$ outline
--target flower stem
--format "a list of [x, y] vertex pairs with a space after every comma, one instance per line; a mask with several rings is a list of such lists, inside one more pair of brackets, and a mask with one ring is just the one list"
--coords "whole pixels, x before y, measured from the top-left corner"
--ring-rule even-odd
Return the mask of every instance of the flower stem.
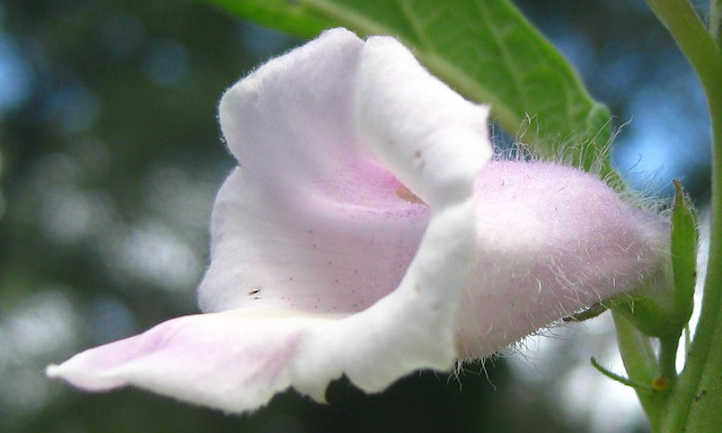
[[[720, 0], [712, 0], [710, 11], [710, 32], [704, 26], [701, 20], [687, 0], [646, 0], [660, 20], [667, 28], [697, 73], [706, 95], [712, 123], [712, 189], [710, 246], [701, 316], [688, 355], [686, 365], [669, 399], [660, 431], [665, 432], [708, 433], [716, 431], [722, 423], [722, 336], [722, 53], [719, 46]], [[710, 34], [713, 28], [715, 33], [714, 37]]]
[[660, 352], [659, 357], [660, 373], [661, 377], [667, 379], [672, 384], [676, 381], [677, 377], [676, 366], [676, 355], [681, 334], [671, 337], [667, 337], [660, 339]]

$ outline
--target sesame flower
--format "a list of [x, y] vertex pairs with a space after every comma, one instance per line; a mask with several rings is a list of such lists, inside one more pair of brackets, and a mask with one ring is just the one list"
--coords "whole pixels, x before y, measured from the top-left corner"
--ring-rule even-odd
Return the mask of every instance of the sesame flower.
[[599, 179], [578, 170], [550, 163], [493, 160], [487, 128], [488, 106], [472, 104], [428, 73], [398, 41], [390, 37], [371, 37], [364, 41], [345, 29], [333, 29], [301, 47], [266, 63], [227, 91], [220, 102], [220, 123], [228, 147], [238, 163], [217, 194], [211, 220], [211, 262], [198, 291], [202, 314], [173, 318], [139, 335], [87, 350], [46, 372], [90, 392], [131, 385], [185, 401], [238, 413], [264, 406], [274, 394], [291, 387], [322, 402], [328, 382], [344, 375], [366, 392], [378, 392], [403, 375], [418, 369], [450, 370], [457, 360], [487, 356], [572, 312], [634, 288], [658, 268], [668, 235], [665, 223], [625, 203]]

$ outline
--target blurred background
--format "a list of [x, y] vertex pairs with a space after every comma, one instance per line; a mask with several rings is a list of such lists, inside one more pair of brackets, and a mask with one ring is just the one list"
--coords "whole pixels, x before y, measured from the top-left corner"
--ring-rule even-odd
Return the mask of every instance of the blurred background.
[[[255, 65], [303, 42], [233, 17], [200, 2], [120, 0], [0, 0], [0, 431], [10, 433], [51, 432], [503, 432], [646, 432], [634, 395], [600, 376], [587, 363], [592, 355], [621, 373], [607, 318], [556, 328], [523, 343], [484, 365], [467, 365], [458, 376], [421, 372], [399, 381], [382, 395], [366, 396], [341, 379], [329, 387], [329, 406], [317, 405], [291, 391], [275, 397], [269, 406], [250, 416], [228, 416], [131, 389], [97, 395], [84, 394], [44, 377], [45, 364], [62, 361], [79, 350], [134, 334], [170, 317], [197, 312], [194, 289], [208, 261], [208, 220], [214, 194], [235, 162], [221, 143], [215, 108], [221, 93]], [[618, 126], [628, 122], [615, 142], [614, 163], [631, 185], [661, 195], [670, 194], [672, 178], [681, 179], [700, 207], [707, 203], [709, 176], [709, 124], [703, 94], [690, 68], [642, 1], [526, 1], [515, 2], [576, 66], [594, 97], [610, 106]]]

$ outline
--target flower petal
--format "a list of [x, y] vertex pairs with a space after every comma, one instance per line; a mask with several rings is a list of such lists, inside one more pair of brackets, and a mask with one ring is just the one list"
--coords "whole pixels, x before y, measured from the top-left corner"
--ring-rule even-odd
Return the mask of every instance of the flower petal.
[[401, 185], [394, 177], [381, 168], [369, 166], [363, 170], [347, 171], [339, 184], [330, 183], [318, 186], [317, 190], [304, 193], [293, 187], [266, 183], [243, 168], [236, 169], [226, 181], [219, 192], [214, 206], [211, 229], [212, 241], [210, 266], [199, 288], [199, 301], [202, 311], [220, 311], [242, 307], [259, 306], [281, 308], [314, 313], [350, 313], [365, 309], [397, 287], [416, 251], [429, 218], [429, 209], [425, 205], [403, 199], [396, 192]]
[[455, 358], [453, 327], [460, 294], [473, 259], [472, 204], [467, 202], [447, 209], [432, 219], [420, 249], [398, 289], [363, 312], [339, 318], [320, 315], [312, 316], [270, 308], [248, 308], [177, 318], [159, 325], [143, 334], [83, 352], [58, 366], [50, 366], [47, 373], [51, 377], [61, 378], [88, 391], [99, 391], [132, 385], [187, 401], [233, 412], [252, 410], [268, 402], [274, 394], [290, 386], [321, 401], [329, 381], [345, 373], [354, 384], [369, 392], [381, 390], [397, 378], [419, 368], [449, 369]]
[[310, 312], [359, 312], [396, 288], [414, 254], [430, 213], [414, 193], [419, 193], [434, 206], [461, 200], [471, 194], [475, 174], [488, 159], [491, 147], [486, 134], [487, 108], [469, 103], [424, 70], [410, 52], [392, 38], [371, 38], [365, 43], [344, 29], [333, 29], [305, 45], [267, 63], [227, 91], [220, 104], [220, 120], [228, 145], [242, 166], [227, 181], [217, 197], [212, 220], [212, 261], [198, 294], [202, 311], [219, 311], [258, 303]]
[[220, 313], [185, 316], [167, 321], [139, 335], [82, 352], [60, 365], [47, 367], [48, 376], [63, 379], [80, 388], [90, 391], [102, 391], [128, 385], [132, 385], [186, 401], [234, 412], [255, 408], [267, 402], [276, 393], [288, 387], [291, 380], [293, 362], [306, 331], [313, 319], [284, 317], [283, 313], [266, 310], [246, 309]]
[[219, 116], [222, 132], [229, 148], [244, 169], [269, 183], [310, 188], [320, 180], [330, 179], [354, 161], [365, 158], [364, 153], [354, 133], [353, 97], [363, 41], [345, 29], [333, 29], [323, 33], [317, 38], [283, 56], [271, 60], [227, 90], [219, 104]]
[[470, 195], [477, 174], [493, 153], [487, 129], [488, 106], [472, 104], [427, 72], [404, 46], [392, 37], [370, 37], [366, 43], [361, 55], [358, 91], [359, 134], [373, 150], [375, 156], [407, 186], [432, 207]]
[[[646, 213], [621, 200], [618, 195], [597, 178], [574, 168], [543, 162], [495, 161], [488, 164], [478, 177], [475, 187], [476, 218], [479, 254], [471, 279], [472, 283], [466, 291], [457, 323], [458, 355], [463, 358], [486, 356], [572, 313], [620, 293], [632, 290], [659, 271], [667, 250], [669, 227], [657, 214]], [[665, 290], [665, 285], [661, 281], [658, 290]]]
[[[491, 152], [485, 126], [487, 110], [468, 103], [430, 76], [403, 47], [387, 38], [370, 43], [364, 73], [372, 74], [359, 91], [358, 80], [365, 44], [348, 31], [337, 29], [267, 64], [226, 92], [219, 107], [223, 134], [241, 166], [231, 174], [219, 192], [212, 216], [212, 261], [199, 290], [202, 309], [220, 312], [171, 320], [142, 335], [81, 353], [60, 366], [51, 366], [47, 372], [89, 390], [102, 390], [130, 384], [193, 402], [237, 412], [265, 404], [275, 392], [290, 386], [321, 400], [329, 381], [344, 374], [365, 391], [379, 391], [400, 376], [422, 367], [448, 369], [455, 359], [454, 326], [460, 298], [475, 256], [473, 180]], [[458, 109], [459, 118], [449, 127], [421, 110], [404, 116], [403, 105], [433, 109], [437, 101], [422, 98], [416, 93], [428, 86], [439, 99], [446, 120]], [[401, 129], [383, 127], [369, 112], [373, 104], [394, 106], [387, 121]], [[376, 82], [380, 74], [391, 74], [402, 82]], [[461, 175], [450, 173], [454, 158], [460, 158]], [[375, 66], [382, 60], [399, 64], [385, 71]], [[435, 207], [430, 208], [413, 193], [416, 187]], [[394, 87], [388, 91], [371, 91], [375, 85]], [[411, 192], [394, 175], [411, 183]]]
[[433, 206], [439, 201], [456, 201], [470, 193], [476, 173], [490, 158], [492, 150], [487, 131], [488, 107], [470, 103], [427, 72], [406, 48], [392, 37], [371, 37], [366, 43], [345, 29], [333, 29], [323, 33], [316, 39], [280, 57], [273, 59], [229, 89], [222, 98], [219, 109], [222, 131], [230, 149], [242, 167], [274, 184], [313, 189], [318, 182], [334, 179], [348, 167], [355, 168], [359, 162], [372, 161], [383, 165], [414, 193]]

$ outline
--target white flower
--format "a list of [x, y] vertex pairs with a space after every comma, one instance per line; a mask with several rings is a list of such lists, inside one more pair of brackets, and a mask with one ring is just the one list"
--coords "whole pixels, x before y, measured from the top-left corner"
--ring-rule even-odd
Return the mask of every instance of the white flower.
[[98, 391], [129, 385], [231, 412], [249, 411], [266, 403], [276, 393], [289, 387], [322, 401], [328, 382], [344, 374], [366, 392], [380, 391], [401, 376], [422, 367], [449, 371], [456, 359], [485, 356], [574, 311], [636, 285], [657, 263], [666, 234], [663, 224], [623, 203], [604, 183], [580, 171], [552, 164], [494, 161], [487, 131], [488, 107], [471, 104], [428, 73], [401, 44], [391, 37], [371, 37], [365, 42], [344, 29], [335, 29], [277, 59], [273, 59], [228, 90], [220, 103], [220, 121], [228, 146], [239, 163], [218, 193], [212, 216], [211, 264], [198, 291], [203, 314], [172, 319], [140, 335], [82, 352], [59, 366], [50, 366], [47, 373], [87, 390]]

